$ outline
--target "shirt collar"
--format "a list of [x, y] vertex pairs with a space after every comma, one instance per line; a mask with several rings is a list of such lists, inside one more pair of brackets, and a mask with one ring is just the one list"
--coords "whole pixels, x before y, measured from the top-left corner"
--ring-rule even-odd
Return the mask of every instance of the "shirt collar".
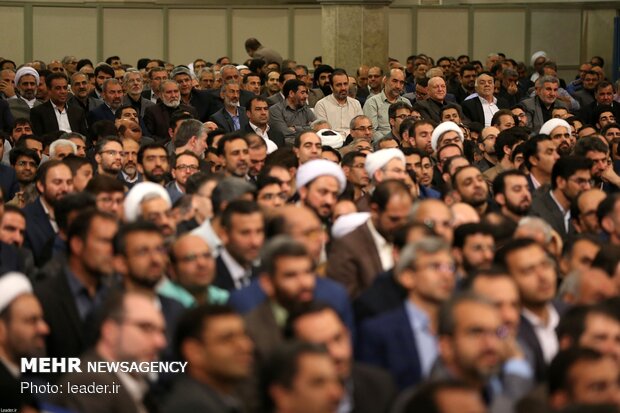
[[368, 219], [367, 224], [370, 231], [373, 239], [375, 243], [377, 246], [382, 247], [389, 244], [387, 240], [380, 234], [374, 226], [372, 219]]

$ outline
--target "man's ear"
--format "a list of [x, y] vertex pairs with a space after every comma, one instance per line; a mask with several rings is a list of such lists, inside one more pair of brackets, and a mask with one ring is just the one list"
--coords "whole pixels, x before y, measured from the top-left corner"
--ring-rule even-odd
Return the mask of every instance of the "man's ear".
[[258, 279], [259, 284], [262, 289], [268, 297], [272, 298], [274, 295], [274, 288], [273, 283], [269, 275], [265, 274], [261, 274]]
[[501, 193], [496, 193], [498, 194], [495, 194], [494, 198], [497, 204], [503, 207], [504, 206], [506, 205], [506, 200], [505, 195]]

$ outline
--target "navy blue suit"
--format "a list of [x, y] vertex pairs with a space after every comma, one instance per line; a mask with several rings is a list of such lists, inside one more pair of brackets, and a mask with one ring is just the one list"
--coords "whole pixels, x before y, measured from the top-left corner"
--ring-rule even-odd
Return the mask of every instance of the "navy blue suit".
[[416, 384], [422, 379], [422, 370], [415, 338], [404, 305], [402, 305], [396, 309], [363, 322], [358, 333], [357, 359], [384, 368], [390, 372], [400, 390]]
[[0, 164], [0, 188], [2, 188], [3, 197], [6, 202], [10, 201], [15, 195], [19, 190], [19, 183], [16, 177], [14, 169], [6, 165]]
[[88, 123], [89, 127], [93, 125], [96, 122], [100, 120], [109, 120], [113, 122], [115, 121], [115, 113], [104, 103], [91, 110], [88, 114]]
[[[231, 115], [223, 108], [214, 113], [210, 118], [210, 120], [216, 123], [218, 127], [224, 130], [228, 133], [234, 131], [234, 123]], [[249, 120], [243, 108], [239, 107], [238, 110], [239, 126], [240, 124], [239, 130], [245, 130], [249, 124]]]
[[[335, 281], [321, 277], [317, 277], [314, 295], [316, 301], [323, 302], [333, 307], [351, 331], [353, 331], [353, 313], [349, 302], [347, 293], [344, 287]], [[238, 311], [243, 314], [248, 313], [267, 299], [265, 293], [260, 286], [257, 279], [254, 279], [249, 286], [233, 292], [232, 290], [229, 303]]]
[[26, 225], [25, 242], [24, 246], [32, 251], [37, 266], [41, 267], [49, 257], [46, 253], [46, 247], [54, 237], [55, 233], [41, 203], [40, 196], [32, 203], [26, 206], [23, 210], [26, 216]]

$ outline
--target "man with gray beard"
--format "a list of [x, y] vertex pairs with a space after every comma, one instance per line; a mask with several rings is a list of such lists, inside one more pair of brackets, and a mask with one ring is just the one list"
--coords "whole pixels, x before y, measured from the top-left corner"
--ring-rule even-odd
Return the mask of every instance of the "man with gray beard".
[[29, 119], [30, 113], [30, 109], [41, 104], [43, 102], [35, 98], [40, 79], [38, 72], [32, 68], [26, 66], [19, 69], [15, 74], [15, 87], [16, 95], [6, 100], [14, 118], [24, 118]]
[[196, 113], [193, 107], [181, 103], [181, 98], [179, 86], [174, 80], [163, 80], [160, 85], [160, 96], [161, 100], [155, 105], [149, 107], [145, 110], [144, 117], [144, 123], [149, 132], [151, 137], [160, 143], [164, 143], [169, 140], [168, 130], [171, 115], [176, 111], [187, 112], [196, 118]]

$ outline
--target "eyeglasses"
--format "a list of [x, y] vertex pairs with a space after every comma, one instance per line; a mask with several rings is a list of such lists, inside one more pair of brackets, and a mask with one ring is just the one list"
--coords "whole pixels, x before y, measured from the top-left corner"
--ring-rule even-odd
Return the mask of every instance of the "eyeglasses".
[[400, 114], [402, 115], [397, 115], [392, 118], [396, 119], [400, 119], [403, 120], [407, 118], [408, 117], [410, 117], [410, 115], [404, 114]]
[[121, 323], [137, 327], [139, 329], [146, 334], [152, 335], [153, 334], [165, 334], [165, 329], [152, 323], [146, 321], [142, 321], [122, 320]]
[[194, 165], [177, 165], [175, 168], [175, 169], [180, 170], [192, 171], [196, 171], [200, 168], [198, 166]]
[[455, 264], [453, 263], [441, 263], [435, 262], [437, 263], [431, 263], [421, 266], [417, 266], [417, 265], [412, 269], [417, 270], [430, 270], [434, 272], [451, 272], [451, 273], [455, 272], [456, 268]]

